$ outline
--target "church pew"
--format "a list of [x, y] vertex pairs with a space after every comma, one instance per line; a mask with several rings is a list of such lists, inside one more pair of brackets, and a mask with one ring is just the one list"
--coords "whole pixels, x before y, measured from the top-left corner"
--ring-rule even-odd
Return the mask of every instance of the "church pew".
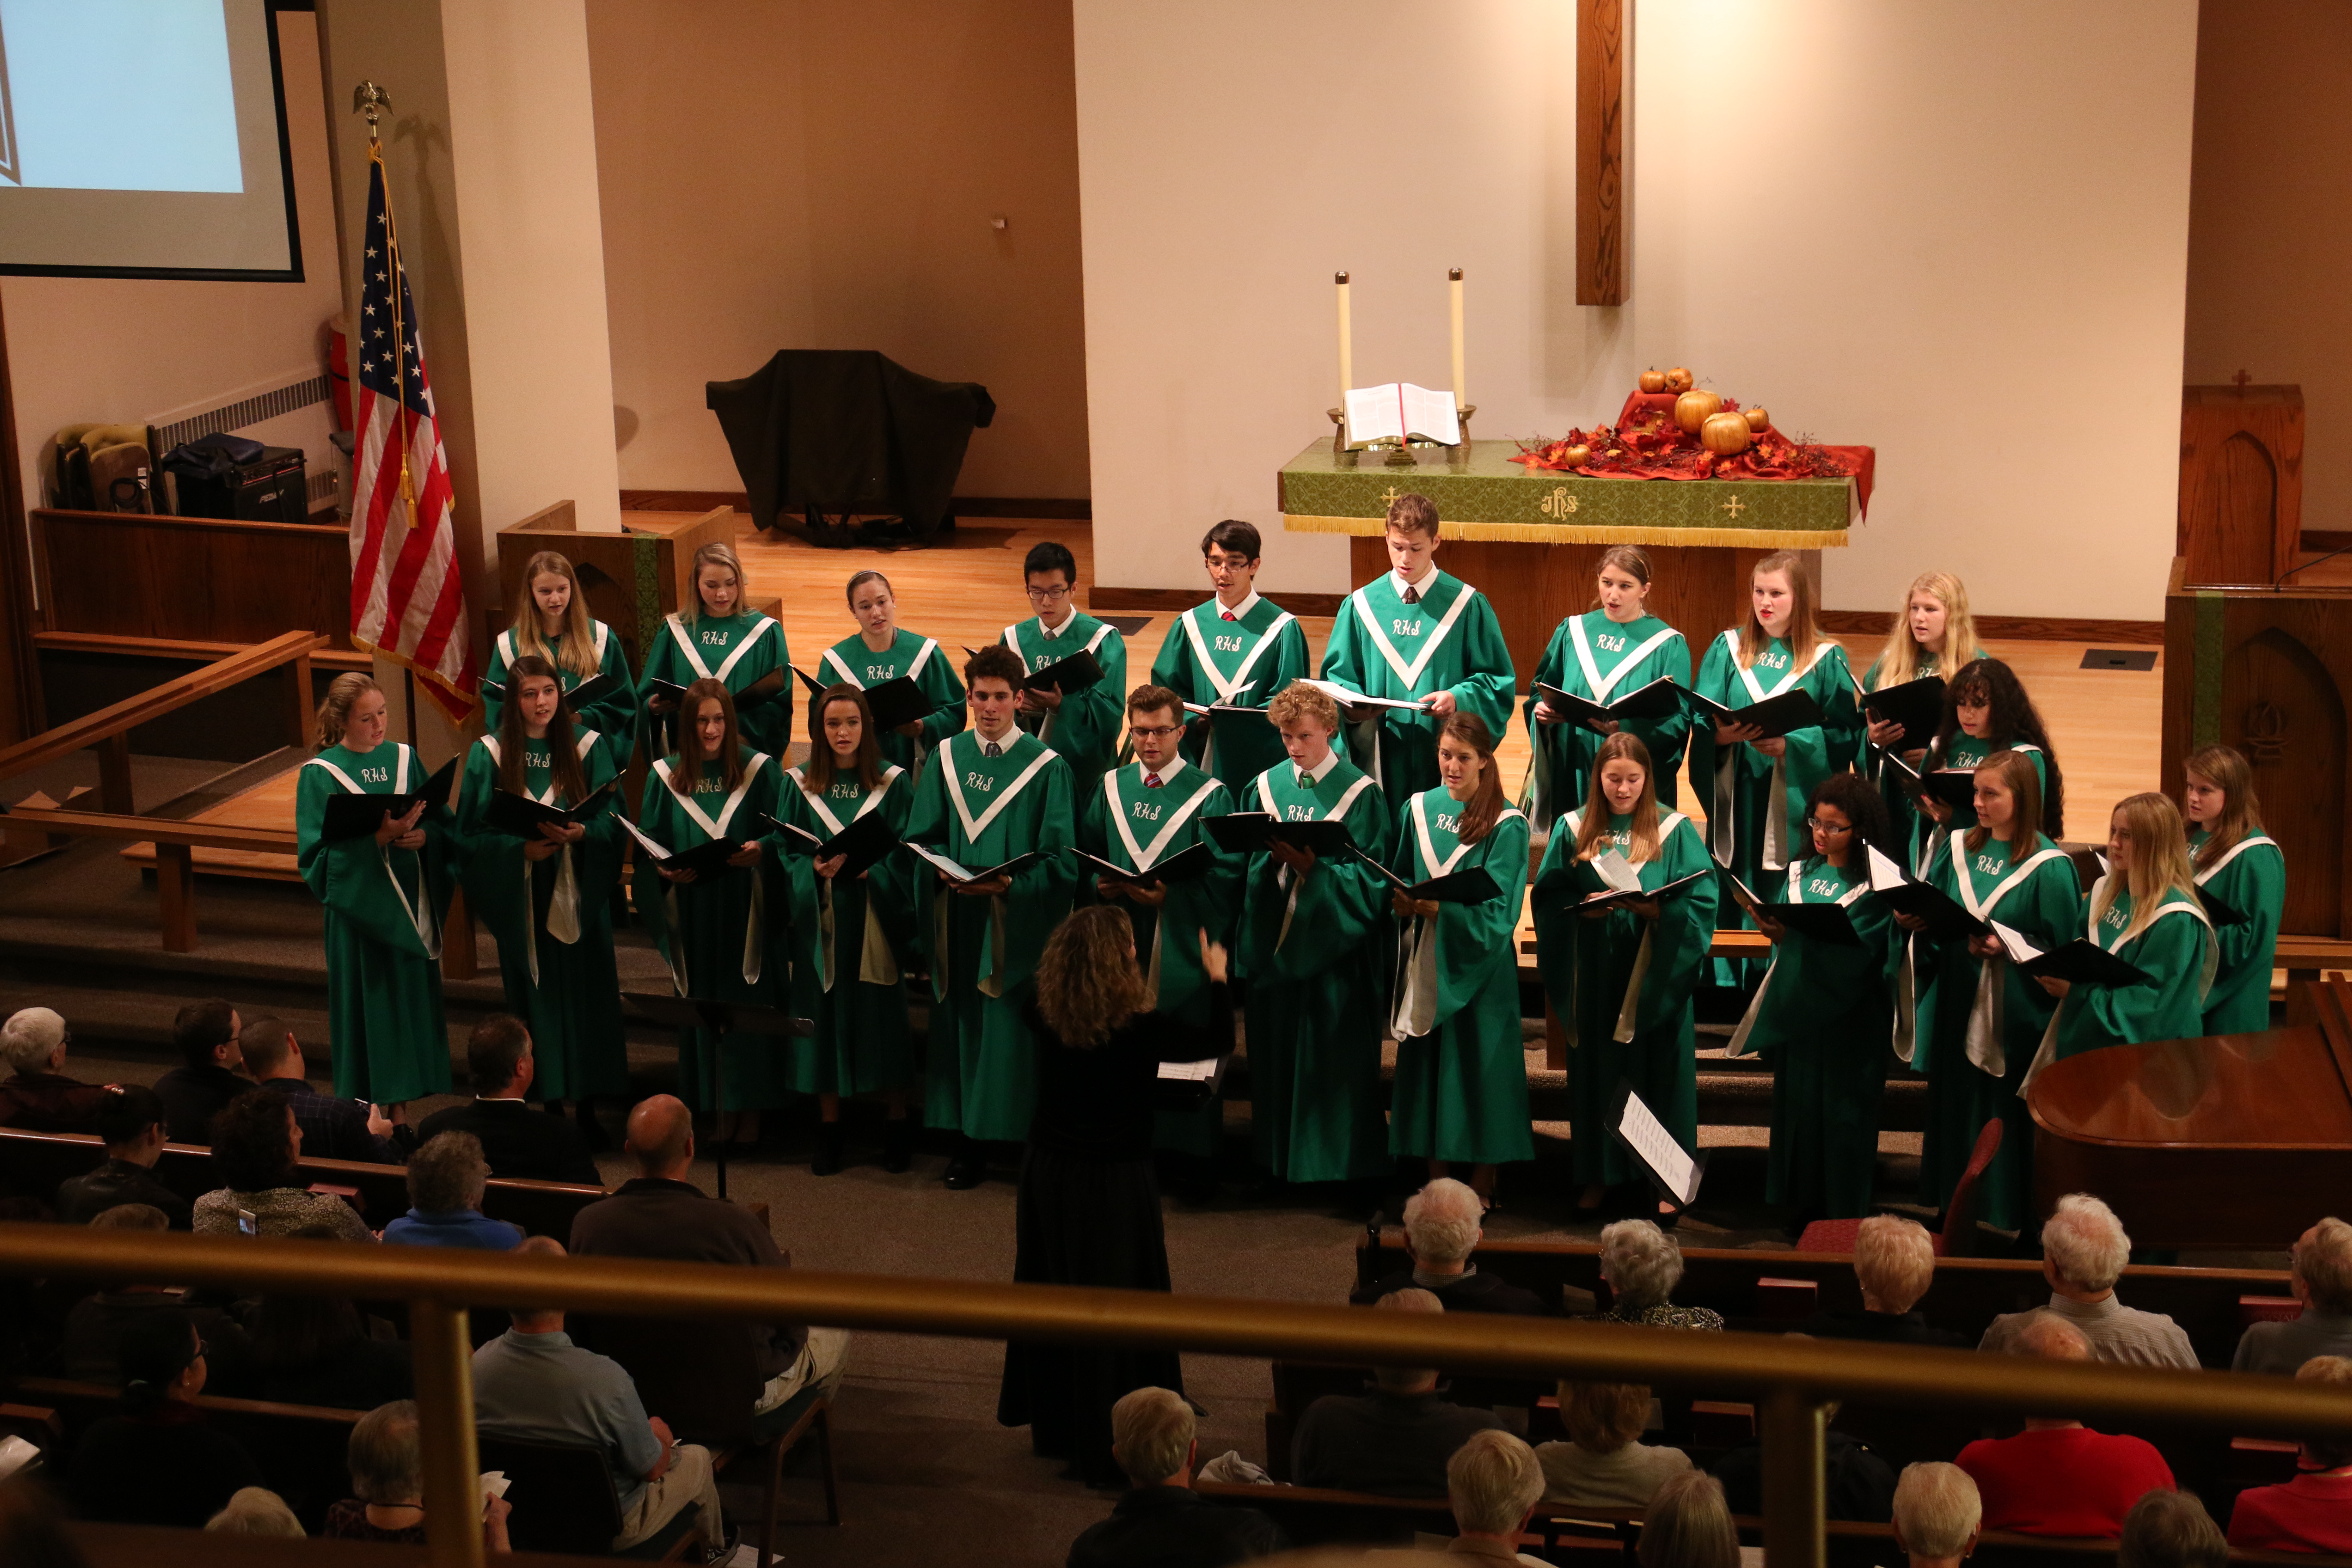
[[[1774, 1296], [1785, 1296], [1787, 1288], [1764, 1281], [1813, 1281], [1822, 1311], [1860, 1310], [1861, 1298], [1850, 1256], [1777, 1250], [1684, 1247], [1685, 1274], [1673, 1297], [1679, 1305], [1709, 1307], [1738, 1325], [1769, 1330], [1787, 1325]], [[2287, 1297], [2289, 1278], [2284, 1270], [2132, 1266], [2116, 1287], [2118, 1298], [2128, 1306], [2170, 1315], [2182, 1326], [2205, 1366], [2227, 1367], [2246, 1321], [2242, 1297]], [[2050, 1293], [2038, 1262], [2019, 1259], [1940, 1258], [1934, 1283], [1919, 1306], [1930, 1323], [1974, 1342], [1998, 1314], [2045, 1306]], [[1487, 1240], [1472, 1257], [1475, 1265], [1556, 1304], [1563, 1289], [1594, 1293], [1605, 1305], [1606, 1290], [1599, 1277], [1597, 1241], [1528, 1242]], [[1359, 1285], [1410, 1267], [1401, 1226], [1359, 1236], [1356, 1257]]]
[[[62, 1181], [92, 1169], [104, 1161], [103, 1146], [95, 1136], [0, 1128], [0, 1174], [23, 1194], [49, 1198]], [[583, 1206], [605, 1195], [603, 1188], [569, 1184], [493, 1178], [485, 1192], [483, 1213], [520, 1226], [528, 1234], [568, 1237], [572, 1216]], [[307, 1157], [297, 1162], [298, 1183], [358, 1189], [362, 1215], [377, 1230], [409, 1209], [404, 1167]], [[223, 1185], [205, 1146], [168, 1143], [154, 1169], [160, 1182], [192, 1200]]]

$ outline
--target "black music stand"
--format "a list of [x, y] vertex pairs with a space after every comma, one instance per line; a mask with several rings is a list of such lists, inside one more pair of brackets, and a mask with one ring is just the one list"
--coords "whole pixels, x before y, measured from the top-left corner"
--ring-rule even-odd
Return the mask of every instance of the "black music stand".
[[[669, 994], [623, 992], [621, 995], [646, 1022], [680, 1030], [704, 1029], [713, 1037], [707, 1087], [715, 1121], [723, 1110], [723, 1049], [729, 1033], [740, 1031], [778, 1037], [814, 1036], [814, 1022], [772, 1007], [754, 1004], [688, 997]], [[717, 1195], [727, 1197], [726, 1143], [714, 1138]]]

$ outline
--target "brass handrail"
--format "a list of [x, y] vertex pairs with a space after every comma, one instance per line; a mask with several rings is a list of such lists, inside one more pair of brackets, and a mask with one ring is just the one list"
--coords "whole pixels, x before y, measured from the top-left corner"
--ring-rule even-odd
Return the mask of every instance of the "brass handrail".
[[1846, 1398], [1988, 1413], [2114, 1418], [2253, 1436], [2352, 1438], [2352, 1396], [2333, 1386], [2268, 1376], [2038, 1361], [1959, 1351], [1733, 1333], [1681, 1333], [1591, 1322], [1471, 1314], [1440, 1317], [1260, 1300], [639, 1260], [355, 1247], [0, 1223], [0, 1274], [126, 1279], [411, 1301], [426, 1464], [428, 1535], [436, 1565], [479, 1568], [467, 1307], [551, 1307], [696, 1319], [769, 1321], [997, 1340], [1029, 1340], [1629, 1382], [1754, 1395], [1765, 1468], [1765, 1547], [1775, 1568], [1820, 1568], [1825, 1552], [1822, 1479], [1826, 1404]]

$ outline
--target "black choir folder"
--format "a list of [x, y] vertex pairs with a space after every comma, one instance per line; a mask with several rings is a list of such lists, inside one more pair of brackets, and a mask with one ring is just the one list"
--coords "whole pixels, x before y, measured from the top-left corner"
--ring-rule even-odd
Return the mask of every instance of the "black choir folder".
[[[665, 698], [683, 708], [688, 687], [659, 678], [647, 677], [646, 680], [647, 699]], [[730, 690], [730, 695], [738, 711], [767, 702], [780, 697], [789, 700], [791, 689], [788, 682], [771, 692], [754, 695], [745, 691]]]
[[1820, 727], [1825, 720], [1822, 710], [1811, 691], [1799, 688], [1744, 707], [1732, 708], [1694, 691], [1685, 694], [1697, 714], [1713, 723], [1748, 725], [1760, 730], [1760, 739], [1779, 738], [1802, 729]]
[[327, 797], [321, 827], [322, 839], [332, 842], [374, 835], [387, 814], [396, 818], [404, 815], [421, 799], [431, 811], [446, 808], [456, 779], [457, 762], [454, 758], [431, 775], [418, 790], [401, 794], [340, 794]]
[[1916, 916], [1927, 922], [1927, 934], [1947, 938], [1979, 937], [1992, 934], [1993, 927], [1977, 917], [1939, 889], [1912, 876], [1873, 846], [1864, 845], [1873, 892], [1896, 912]]
[[1502, 889], [1486, 868], [1475, 867], [1414, 884], [1351, 844], [1348, 850], [1408, 899], [1442, 903], [1475, 904], [1501, 897]]
[[1608, 1121], [1611, 1135], [1619, 1142], [1677, 1215], [1688, 1209], [1698, 1193], [1706, 1161], [1706, 1153], [1687, 1152], [1640, 1099], [1630, 1081], [1621, 1078], [1616, 1109]]
[[1991, 931], [2021, 972], [2038, 978], [2045, 977], [2074, 984], [2095, 984], [2113, 986], [2154, 985], [2154, 976], [2087, 939], [2077, 938], [2045, 951], [2000, 921], [1991, 921]]
[[610, 811], [618, 781], [609, 781], [575, 805], [566, 808], [542, 803], [525, 795], [500, 788], [493, 791], [484, 818], [487, 826], [499, 832], [525, 840], [539, 839], [543, 825], [560, 827], [586, 825]]
[[1937, 800], [1956, 811], [1973, 807], [1974, 768], [1940, 768], [1923, 771], [1912, 767], [1899, 756], [1885, 752], [1887, 765], [1902, 787], [1915, 795]]
[[[625, 816], [614, 814], [643, 852], [665, 871], [721, 872], [731, 868], [727, 862], [751, 839], [741, 836], [722, 837], [684, 851], [673, 851], [653, 839]], [[751, 813], [755, 828], [772, 829], [778, 825], [762, 814]]]
[[899, 843], [879, 809], [856, 818], [833, 837], [822, 840], [805, 829], [790, 823], [778, 824], [788, 849], [814, 860], [828, 859], [839, 855], [846, 858], [836, 877], [853, 879], [866, 871], [887, 855]]
[[1832, 903], [1769, 903], [1755, 893], [1718, 858], [1716, 866], [1730, 884], [1736, 900], [1754, 916], [1771, 920], [1794, 934], [1836, 946], [1859, 947], [1861, 943], [1846, 907]]
[[1855, 681], [1855, 692], [1869, 720], [1900, 723], [1904, 733], [1885, 750], [1899, 752], [1927, 747], [1933, 740], [1941, 721], [1947, 689], [1941, 677], [1927, 676], [1874, 691], [1866, 691]]
[[1277, 841], [1324, 857], [1342, 853], [1355, 846], [1343, 819], [1283, 820], [1266, 812], [1244, 812], [1203, 818], [1202, 826], [1220, 847], [1229, 852], [1257, 853]]
[[1108, 859], [1074, 847], [1067, 851], [1093, 874], [1126, 886], [1149, 886], [1191, 880], [1203, 874], [1213, 864], [1213, 852], [1208, 844], [1196, 842], [1178, 853], [1164, 858], [1145, 871], [1118, 867]]
[[[862, 689], [877, 730], [887, 731], [928, 717], [936, 706], [916, 682], [903, 675]], [[797, 666], [788, 666], [814, 698], [832, 688]], [[832, 684], [851, 685], [849, 681]]]
[[[1066, 695], [1089, 689], [1104, 679], [1105, 671], [1091, 652], [1082, 648], [1077, 652], [1033, 672], [1024, 679], [1023, 687], [1034, 690], [1052, 689]], [[966, 646], [965, 650], [968, 655], [977, 654], [978, 649]]]
[[1669, 677], [1661, 677], [1626, 694], [1603, 704], [1542, 681], [1533, 687], [1541, 701], [1575, 722], [1588, 726], [1597, 721], [1666, 717], [1681, 709], [1684, 689]]
[[1043, 857], [1040, 851], [1027, 852], [983, 870], [970, 870], [950, 858], [925, 845], [909, 842], [907, 847], [951, 882], [967, 884], [985, 881], [1002, 876], [1009, 879]]
[[[620, 687], [621, 681], [610, 672], [600, 672], [563, 692], [564, 702], [575, 712], [587, 704], [600, 700]], [[480, 689], [485, 696], [504, 702], [509, 695], [509, 685], [485, 679], [480, 682]]]

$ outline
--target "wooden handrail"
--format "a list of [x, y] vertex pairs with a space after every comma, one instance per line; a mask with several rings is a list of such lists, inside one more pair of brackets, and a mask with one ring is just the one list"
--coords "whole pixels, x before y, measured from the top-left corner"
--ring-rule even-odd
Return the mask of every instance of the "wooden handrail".
[[0, 811], [0, 819], [9, 825], [75, 837], [155, 842], [198, 847], [266, 853], [296, 854], [298, 847], [297, 833], [291, 829], [243, 826], [216, 823], [26, 807]]
[[[121, 634], [45, 630], [33, 633], [33, 643], [37, 649], [68, 653], [85, 653], [128, 657], [200, 660], [213, 660], [253, 647], [250, 643], [154, 637]], [[314, 663], [327, 668], [366, 671], [372, 668], [373, 657], [363, 651], [327, 647], [317, 650], [312, 656]]]
[[5, 779], [123, 734], [133, 728], [290, 662], [305, 659], [328, 644], [323, 635], [295, 630], [239, 651], [128, 699], [49, 730], [16, 745], [0, 750], [0, 779]]

